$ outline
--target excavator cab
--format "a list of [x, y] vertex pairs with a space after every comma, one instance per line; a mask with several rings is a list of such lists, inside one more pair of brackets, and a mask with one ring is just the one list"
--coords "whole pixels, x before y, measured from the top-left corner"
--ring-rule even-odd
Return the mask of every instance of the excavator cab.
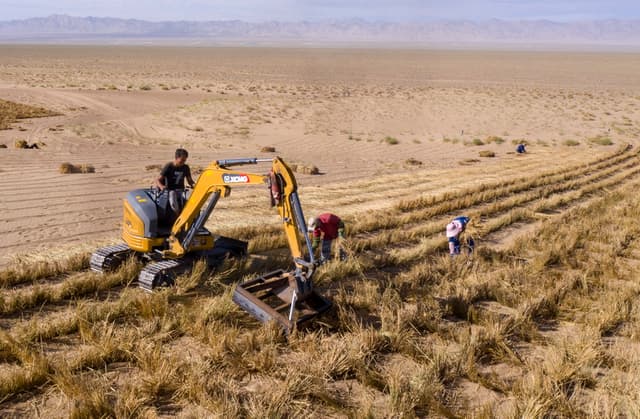
[[[275, 320], [288, 332], [301, 323], [323, 312], [331, 306], [331, 302], [318, 294], [313, 288], [312, 279], [315, 263], [310, 241], [297, 192], [297, 183], [290, 168], [280, 158], [268, 159], [247, 158], [215, 161], [202, 172], [177, 219], [169, 207], [167, 194], [162, 194], [153, 189], [138, 189], [128, 193], [123, 204], [123, 227], [122, 236], [125, 243], [99, 249], [91, 256], [90, 265], [92, 270], [102, 272], [114, 269], [132, 254], [146, 262], [138, 277], [139, 286], [148, 291], [160, 286], [173, 284], [175, 277], [191, 270], [196, 261], [204, 259], [211, 268], [218, 267], [227, 257], [241, 257], [247, 254], [247, 242], [227, 237], [215, 236], [204, 226], [214, 209], [219, 199], [228, 197], [232, 188], [259, 184], [268, 186], [272, 206], [277, 208], [290, 247], [294, 269], [290, 271], [279, 270], [238, 285], [233, 296], [233, 301], [261, 321]], [[231, 167], [271, 162], [271, 171], [265, 175], [235, 171]]]

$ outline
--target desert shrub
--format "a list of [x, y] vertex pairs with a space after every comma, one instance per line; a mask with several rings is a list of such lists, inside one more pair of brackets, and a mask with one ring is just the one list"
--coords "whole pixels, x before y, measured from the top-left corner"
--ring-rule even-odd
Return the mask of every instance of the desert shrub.
[[424, 163], [414, 158], [410, 158], [405, 161], [405, 165], [410, 166], [420, 166]]
[[588, 141], [593, 144], [604, 146], [608, 146], [613, 144], [612, 140], [608, 137], [604, 136], [599, 136], [591, 138]]
[[477, 138], [475, 139], [473, 139], [472, 142], [473, 145], [480, 146], [485, 144], [481, 139]]
[[530, 144], [527, 140], [521, 139], [515, 139], [510, 142], [514, 145], [523, 144], [526, 146], [530, 145]]
[[5, 148], [6, 150], [7, 146], [6, 144], [5, 144], [0, 144], [0, 148]]
[[140, 90], [147, 91], [152, 90], [152, 87], [151, 86], [147, 84], [148, 85], [144, 85], [140, 86]]
[[568, 146], [577, 146], [581, 143], [575, 140], [568, 139], [563, 142], [563, 145]]
[[23, 140], [16, 140], [14, 143], [14, 147], [18, 149], [26, 149], [28, 148], [28, 144], [27, 141]]
[[384, 138], [384, 142], [385, 142], [390, 145], [395, 145], [399, 144], [399, 140], [394, 137], [388, 136]]
[[487, 150], [482, 150], [484, 151], [480, 151], [479, 154], [480, 157], [494, 157], [496, 156], [495, 152]]
[[263, 146], [260, 151], [263, 153], [271, 153], [276, 152], [276, 148], [272, 146]]
[[490, 136], [485, 139], [485, 143], [489, 144], [492, 143], [501, 144], [505, 142], [506, 141], [502, 138], [497, 136]]
[[313, 165], [308, 165], [297, 163], [288, 164], [293, 172], [305, 174], [316, 175], [320, 173], [319, 169], [317, 166]]
[[79, 173], [94, 173], [95, 171], [94, 166], [87, 164], [74, 165], [70, 163], [66, 162], [61, 164], [59, 168], [60, 173], [64, 174]]
[[145, 170], [149, 171], [154, 170], [158, 170], [162, 169], [162, 165], [158, 164], [150, 164], [152, 165], [147, 165], [145, 166]]
[[473, 159], [465, 159], [458, 162], [458, 164], [463, 165], [467, 165], [477, 163], [481, 160], [472, 158]]

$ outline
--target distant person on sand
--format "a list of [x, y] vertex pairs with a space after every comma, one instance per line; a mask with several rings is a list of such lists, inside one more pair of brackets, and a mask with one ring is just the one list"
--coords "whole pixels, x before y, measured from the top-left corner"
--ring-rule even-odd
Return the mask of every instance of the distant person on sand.
[[[470, 220], [469, 217], [461, 216], [452, 220], [446, 227], [446, 236], [448, 239], [450, 256], [453, 257], [460, 254], [461, 248], [460, 236], [465, 231], [466, 227]], [[473, 238], [469, 237], [467, 240], [467, 244], [469, 251], [469, 255], [473, 252], [475, 244]]]
[[520, 154], [526, 153], [526, 148], [524, 143], [521, 143], [517, 145], [516, 151], [519, 155]]
[[167, 190], [169, 194], [169, 203], [171, 208], [176, 215], [180, 214], [184, 203], [182, 193], [185, 187], [184, 183], [185, 179], [193, 189], [194, 183], [189, 166], [185, 163], [188, 157], [188, 151], [179, 147], [175, 152], [175, 157], [174, 161], [167, 163], [163, 168], [159, 176], [156, 180], [156, 186], [162, 191]]
[[[331, 258], [332, 244], [335, 239], [343, 240], [345, 235], [345, 226], [343, 221], [336, 215], [329, 213], [323, 213], [316, 217], [310, 218], [308, 222], [308, 231], [312, 236], [312, 248], [314, 252], [319, 246], [322, 240], [322, 245], [320, 249], [320, 263], [324, 263]], [[339, 247], [339, 255], [341, 260], [346, 259], [346, 254], [341, 244]]]

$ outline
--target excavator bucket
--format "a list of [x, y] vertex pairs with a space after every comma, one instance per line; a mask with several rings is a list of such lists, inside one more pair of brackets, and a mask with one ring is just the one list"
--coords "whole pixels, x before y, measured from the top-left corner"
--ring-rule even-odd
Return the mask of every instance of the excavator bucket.
[[287, 334], [299, 325], [326, 311], [331, 307], [332, 303], [312, 289], [301, 293], [301, 285], [294, 271], [288, 272], [278, 270], [237, 285], [233, 297], [233, 301], [246, 311], [263, 323], [274, 320], [281, 325]]

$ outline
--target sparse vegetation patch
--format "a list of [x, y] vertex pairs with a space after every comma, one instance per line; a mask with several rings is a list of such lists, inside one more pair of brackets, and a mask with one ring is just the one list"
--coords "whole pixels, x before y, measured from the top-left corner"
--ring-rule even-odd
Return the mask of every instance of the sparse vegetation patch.
[[597, 145], [606, 146], [613, 145], [613, 141], [608, 137], [604, 136], [597, 136], [588, 139], [589, 143]]
[[59, 172], [63, 174], [82, 173], [95, 173], [95, 169], [93, 165], [87, 164], [76, 165], [66, 162], [68, 163], [62, 163], [59, 168]]
[[19, 120], [29, 118], [38, 118], [59, 115], [59, 114], [41, 107], [37, 107], [13, 102], [0, 99], [0, 130], [10, 129], [10, 125]]
[[479, 156], [482, 157], [489, 158], [494, 157], [496, 156], [495, 152], [487, 150], [484, 150], [479, 152]]
[[314, 165], [299, 163], [289, 163], [290, 169], [297, 173], [312, 175], [316, 175], [320, 174], [320, 171], [318, 167]]

